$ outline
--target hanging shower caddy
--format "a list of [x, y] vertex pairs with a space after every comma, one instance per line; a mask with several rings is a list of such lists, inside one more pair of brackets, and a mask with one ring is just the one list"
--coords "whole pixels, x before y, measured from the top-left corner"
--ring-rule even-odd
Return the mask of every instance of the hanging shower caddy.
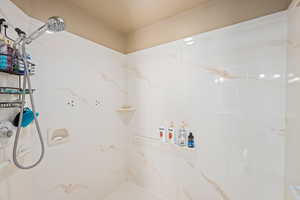
[[[28, 77], [34, 75], [35, 69], [35, 64], [30, 61], [30, 57], [24, 50], [22, 51], [18, 45], [15, 45], [20, 41], [13, 39], [7, 35], [7, 30], [8, 26], [5, 19], [0, 19], [0, 74], [18, 77], [13, 81], [18, 81], [18, 84], [14, 84], [14, 88], [8, 85], [0, 85], [0, 96], [11, 96], [7, 100], [3, 100], [7, 98], [0, 98], [0, 109], [13, 108], [17, 108], [20, 112], [24, 112], [25, 100], [24, 95], [31, 95], [36, 89], [27, 89], [28, 87], [24, 86], [24, 83]], [[32, 150], [17, 149], [17, 142], [15, 139], [13, 158], [0, 163], [0, 169], [9, 166], [11, 163], [15, 163], [16, 166], [20, 168], [28, 168], [19, 164], [18, 158], [19, 160], [29, 153]], [[9, 138], [14, 134], [10, 134], [2, 132], [0, 136], [3, 138]], [[18, 28], [13, 28], [19, 36], [24, 35], [26, 34]], [[18, 124], [18, 128], [17, 132], [21, 130]], [[15, 97], [13, 101], [11, 97]], [[18, 137], [18, 135], [15, 136]]]
[[[18, 87], [0, 87], [0, 94], [9, 95], [18, 95], [18, 98], [13, 101], [0, 101], [0, 108], [19, 108], [22, 104], [21, 96], [23, 93], [28, 94], [34, 90], [29, 91], [28, 89], [22, 90], [22, 78], [24, 78], [25, 73], [24, 68], [24, 64], [23, 59], [20, 54], [18, 50], [14, 46], [14, 42], [15, 42], [12, 38], [7, 35], [7, 30], [8, 26], [5, 24], [6, 20], [4, 19], [0, 19], [0, 28], [4, 28], [4, 35], [2, 35], [2, 31], [1, 29], [0, 48], [0, 58], [4, 59], [5, 63], [1, 63], [4, 60], [0, 60], [0, 73], [5, 73], [11, 75], [18, 76]], [[30, 67], [30, 71], [34, 71], [36, 65], [28, 61]], [[21, 31], [20, 29], [16, 29], [16, 31]], [[32, 76], [34, 74], [30, 72]]]
[[[22, 104], [21, 96], [23, 93], [28, 94], [29, 94], [35, 90], [31, 90], [27, 89], [23, 90], [21, 84], [23, 80], [24, 76], [24, 71], [22, 70], [21, 69], [24, 64], [22, 58], [17, 55], [13, 55], [15, 53], [9, 54], [0, 53], [0, 57], [1, 56], [9, 57], [13, 63], [9, 64], [12, 65], [6, 68], [8, 69], [0, 69], [0, 73], [3, 73], [15, 76], [19, 77], [18, 78], [18, 87], [8, 87], [10, 86], [4, 87], [0, 87], [0, 94], [3, 95], [16, 95], [18, 96], [15, 100], [11, 101], [0, 101], [0, 108], [17, 108], [21, 106]], [[30, 62], [29, 61], [30, 69], [30, 75], [34, 75], [34, 70], [36, 65]]]
[[[19, 107], [20, 111], [15, 118], [13, 123], [17, 128], [15, 135], [12, 156], [14, 165], [21, 169], [31, 169], [38, 165], [43, 159], [45, 151], [45, 147], [40, 126], [37, 117], [39, 113], [36, 112], [31, 81], [31, 75], [33, 75], [35, 71], [35, 65], [30, 62], [30, 57], [26, 51], [26, 47], [32, 43], [36, 39], [47, 32], [60, 32], [65, 30], [65, 22], [61, 17], [53, 16], [48, 19], [46, 23], [28, 35], [20, 29], [15, 27], [4, 20], [6, 19], [0, 19], [0, 33], [3, 34], [2, 28], [4, 28], [4, 41], [0, 41], [0, 58], [0, 70], [5, 73], [19, 76], [19, 88], [2, 87], [0, 93], [18, 95], [18, 98], [13, 101], [0, 101], [0, 108], [12, 108]], [[18, 161], [18, 149], [20, 136], [22, 128], [30, 124], [30, 123], [34, 121], [41, 148], [41, 152], [38, 160], [27, 166], [25, 166]], [[18, 38], [15, 41], [7, 35], [7, 29], [9, 25], [18, 34]], [[30, 98], [31, 109], [25, 107], [26, 93]]]
[[[15, 76], [18, 76], [18, 87], [10, 87], [8, 86], [4, 87], [0, 87], [0, 95], [16, 95], [19, 97], [12, 101], [4, 101], [0, 100], [0, 108], [20, 108], [23, 103], [24, 106], [25, 102], [22, 101], [21, 97], [22, 93], [29, 94], [35, 90], [22, 89], [22, 82], [24, 78], [25, 72], [24, 66], [25, 64], [23, 60], [22, 56], [18, 49], [14, 47], [15, 40], [8, 36], [7, 32], [8, 26], [5, 19], [1, 18], [0, 21], [0, 73], [3, 73]], [[29, 74], [33, 76], [36, 65], [29, 61], [30, 57], [28, 56], [27, 62], [29, 66]], [[25, 33], [17, 28], [14, 30], [19, 34]]]
[[[3, 27], [5, 28], [4, 35], [2, 35], [2, 31], [0, 30], [0, 74], [6, 74], [12, 76], [18, 76], [18, 87], [12, 87], [5, 85], [5, 87], [0, 85], [0, 95], [4, 96], [5, 95], [17, 96], [15, 100], [1, 100], [4, 98], [1, 98], [0, 103], [0, 109], [11, 108], [17, 108], [21, 109], [21, 106], [26, 104], [22, 101], [21, 94], [29, 94], [34, 91], [34, 89], [28, 90], [30, 89], [22, 89], [22, 81], [23, 83], [25, 73], [24, 68], [24, 63], [22, 58], [18, 50], [13, 48], [13, 44], [14, 42], [11, 38], [7, 36], [6, 29], [8, 27]], [[0, 170], [10, 165], [13, 161], [9, 159], [0, 163]], [[35, 65], [28, 60], [30, 71], [30, 75], [34, 74]], [[30, 150], [25, 150], [27, 151], [22, 151], [18, 153], [18, 158], [22, 158], [30, 152]], [[0, 19], [0, 28], [4, 20]], [[7, 135], [7, 137], [11, 137], [13, 135]], [[8, 50], [4, 53], [4, 49]]]

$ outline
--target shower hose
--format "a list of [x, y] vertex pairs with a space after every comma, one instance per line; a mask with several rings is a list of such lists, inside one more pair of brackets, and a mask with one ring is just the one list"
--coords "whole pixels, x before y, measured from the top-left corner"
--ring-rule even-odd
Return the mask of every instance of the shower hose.
[[[33, 168], [39, 164], [42, 160], [44, 156], [45, 150], [45, 146], [43, 140], [41, 131], [38, 120], [36, 115], [36, 111], [35, 106], [30, 77], [29, 69], [29, 65], [27, 60], [26, 47], [26, 43], [24, 40], [21, 45], [21, 54], [24, 65], [24, 69], [23, 88], [21, 96], [21, 104], [19, 120], [17, 129], [14, 142], [13, 151], [13, 161], [16, 166], [17, 167], [21, 169], [29, 169]], [[26, 87], [26, 83], [28, 83], [29, 94], [30, 98], [31, 106], [33, 112], [35, 125], [36, 127], [41, 147], [41, 153], [38, 160], [34, 163], [28, 166], [23, 166], [18, 160], [18, 145], [20, 137], [21, 130], [22, 128], [21, 126], [23, 118], [23, 114], [25, 103], [25, 95], [26, 95], [25, 91]]]

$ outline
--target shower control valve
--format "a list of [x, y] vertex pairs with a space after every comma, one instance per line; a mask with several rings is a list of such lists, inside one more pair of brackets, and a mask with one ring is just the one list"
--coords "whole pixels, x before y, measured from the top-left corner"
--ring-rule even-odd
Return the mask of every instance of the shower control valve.
[[13, 131], [12, 126], [10, 122], [0, 122], [0, 138], [8, 138], [12, 137], [14, 132]]
[[13, 136], [13, 131], [6, 128], [0, 128], [0, 138], [9, 138]]
[[11, 130], [4, 130], [6, 131], [0, 130], [0, 139], [1, 137], [4, 138], [9, 138], [13, 136], [13, 131]]

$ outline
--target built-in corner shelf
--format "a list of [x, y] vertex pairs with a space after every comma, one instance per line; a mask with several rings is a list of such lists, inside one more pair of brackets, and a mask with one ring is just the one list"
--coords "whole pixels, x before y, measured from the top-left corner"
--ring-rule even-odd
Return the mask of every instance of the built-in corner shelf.
[[118, 112], [122, 112], [120, 113], [125, 112], [132, 112], [136, 111], [136, 109], [130, 106], [124, 106], [120, 107], [117, 111]]

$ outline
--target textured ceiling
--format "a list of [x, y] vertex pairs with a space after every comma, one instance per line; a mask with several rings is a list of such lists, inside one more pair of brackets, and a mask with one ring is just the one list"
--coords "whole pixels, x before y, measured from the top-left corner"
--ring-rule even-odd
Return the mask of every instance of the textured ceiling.
[[194, 7], [201, 3], [209, 1], [207, 0], [64, 0], [76, 5], [96, 18], [103, 21], [108, 24], [115, 29], [124, 33], [133, 31], [135, 30], [154, 23], [158, 21], [168, 17], [173, 16], [181, 12]]

